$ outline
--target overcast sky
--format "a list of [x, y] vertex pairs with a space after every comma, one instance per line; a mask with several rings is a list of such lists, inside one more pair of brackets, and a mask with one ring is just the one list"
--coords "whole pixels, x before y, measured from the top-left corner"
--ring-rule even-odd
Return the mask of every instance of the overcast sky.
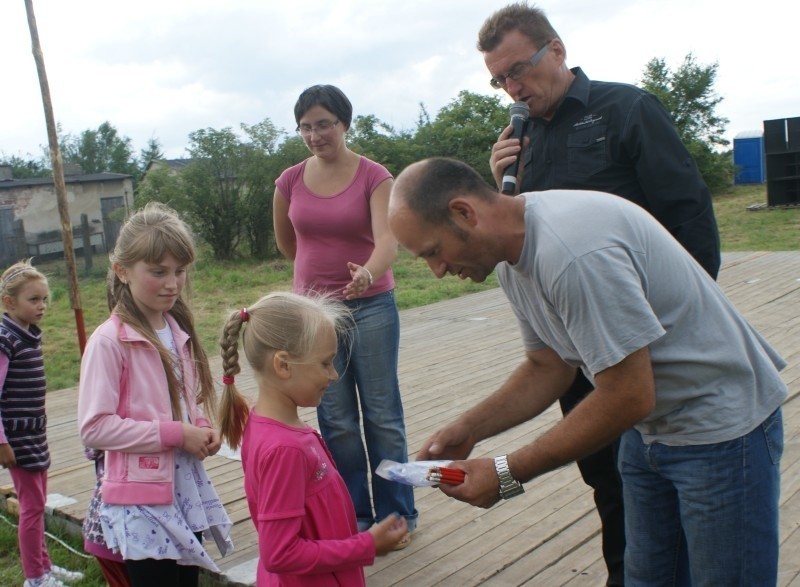
[[[240, 123], [254, 124], [268, 117], [277, 127], [294, 132], [293, 105], [301, 90], [316, 83], [333, 83], [351, 98], [356, 116], [372, 114], [398, 129], [413, 129], [423, 102], [431, 117], [464, 89], [490, 95], [489, 76], [475, 45], [478, 28], [493, 11], [509, 3], [505, 0], [333, 0], [33, 0], [56, 118], [65, 132], [76, 135], [107, 120], [131, 140], [137, 153], [152, 136], [158, 139], [168, 157], [184, 157], [189, 133], [200, 128], [239, 128]], [[800, 116], [800, 74], [797, 66], [800, 4], [792, 0], [548, 0], [539, 3], [567, 46], [569, 66], [580, 65], [592, 79], [638, 83], [647, 60], [662, 56], [674, 70], [691, 51], [701, 64], [719, 63], [716, 91], [724, 98], [717, 113], [730, 119], [726, 136], [729, 140], [741, 131], [760, 130], [764, 119]], [[0, 154], [38, 157], [47, 140], [42, 104], [23, 0], [0, 0]]]

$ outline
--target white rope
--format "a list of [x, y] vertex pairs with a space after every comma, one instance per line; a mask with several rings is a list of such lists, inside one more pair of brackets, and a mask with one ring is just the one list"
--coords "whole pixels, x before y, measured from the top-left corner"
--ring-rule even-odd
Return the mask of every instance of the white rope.
[[[92, 559], [93, 557], [84, 553], [78, 551], [62, 540], [49, 532], [45, 531], [45, 535], [51, 539], [59, 544], [67, 550], [80, 557], [86, 559]], [[12, 522], [4, 515], [0, 515], [0, 519], [13, 528], [18, 528], [18, 526]]]

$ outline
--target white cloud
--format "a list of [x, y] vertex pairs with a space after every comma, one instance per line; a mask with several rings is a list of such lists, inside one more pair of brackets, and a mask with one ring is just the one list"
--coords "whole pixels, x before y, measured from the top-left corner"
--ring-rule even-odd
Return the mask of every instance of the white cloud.
[[[289, 132], [295, 127], [292, 111], [298, 92], [314, 83], [335, 83], [349, 95], [357, 114], [373, 114], [396, 128], [413, 128], [422, 102], [432, 116], [465, 89], [490, 94], [485, 67], [475, 45], [478, 28], [490, 13], [508, 3], [504, 0], [407, 0], [399, 2], [296, 0], [289, 3], [259, 0], [147, 0], [110, 2], [97, 0], [33, 0], [57, 119], [65, 131], [75, 134], [108, 120], [139, 149], [153, 136], [160, 140], [169, 156], [182, 156], [190, 132], [202, 128], [238, 127], [241, 122], [252, 124], [268, 118]], [[738, 0], [721, 4], [712, 0], [566, 0], [540, 4], [567, 45], [569, 65], [581, 65], [591, 78], [636, 83], [648, 59], [662, 56], [675, 68], [691, 50], [701, 64], [719, 62], [717, 91], [724, 98], [718, 113], [729, 118], [729, 139], [742, 130], [759, 129], [763, 119], [800, 115], [800, 85], [790, 61], [796, 53], [796, 33], [792, 30], [800, 9], [783, 0], [762, 0], [755, 4]], [[40, 154], [38, 146], [46, 143], [46, 131], [23, 2], [1, 2], [0, 6], [2, 71], [0, 90], [0, 151], [9, 154]]]

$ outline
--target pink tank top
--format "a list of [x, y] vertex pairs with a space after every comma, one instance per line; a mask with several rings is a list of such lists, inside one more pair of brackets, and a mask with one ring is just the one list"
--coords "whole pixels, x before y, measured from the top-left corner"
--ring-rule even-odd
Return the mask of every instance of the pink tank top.
[[[370, 199], [378, 185], [392, 177], [386, 168], [362, 156], [358, 168], [351, 183], [339, 193], [323, 197], [309, 190], [302, 180], [307, 160], [285, 170], [275, 182], [277, 187], [289, 203], [288, 215], [295, 230], [297, 247], [294, 265], [293, 292], [303, 294], [313, 291], [330, 293], [341, 299], [343, 288], [352, 280], [346, 264], [349, 260], [362, 266], [371, 255], [375, 245], [373, 236], [370, 209]], [[370, 297], [394, 288], [394, 279], [390, 269], [372, 284], [365, 297]]]

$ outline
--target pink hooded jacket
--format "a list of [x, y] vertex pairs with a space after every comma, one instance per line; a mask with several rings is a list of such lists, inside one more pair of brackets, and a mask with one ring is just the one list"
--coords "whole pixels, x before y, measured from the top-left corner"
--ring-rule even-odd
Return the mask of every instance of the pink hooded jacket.
[[[82, 359], [79, 388], [78, 423], [81, 440], [85, 446], [106, 451], [106, 469], [103, 481], [103, 500], [109, 504], [163, 505], [173, 503], [174, 449], [183, 445], [182, 423], [173, 420], [166, 375], [157, 349], [134, 329], [114, 315], [96, 329], [89, 340]], [[165, 314], [181, 358], [184, 384], [184, 393], [190, 423], [200, 427], [211, 427], [196, 404], [196, 372], [189, 350], [189, 338], [169, 314]]]

